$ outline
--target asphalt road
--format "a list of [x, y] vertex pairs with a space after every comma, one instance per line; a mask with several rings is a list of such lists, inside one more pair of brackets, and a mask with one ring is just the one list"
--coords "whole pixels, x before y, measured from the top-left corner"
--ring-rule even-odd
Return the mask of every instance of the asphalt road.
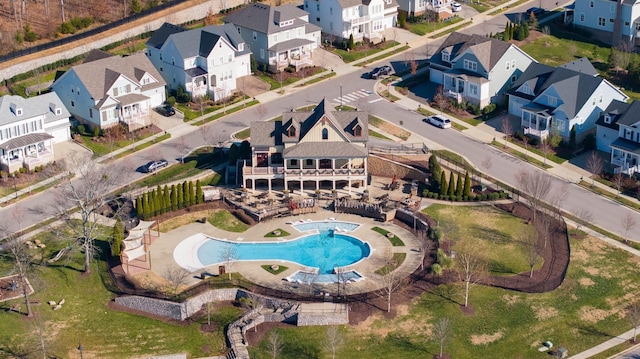
[[[423, 123], [422, 116], [381, 99], [373, 93], [375, 81], [364, 79], [360, 76], [368, 69], [362, 69], [352, 73], [331, 79], [292, 93], [260, 106], [266, 110], [262, 113], [255, 107], [235, 113], [184, 134], [134, 154], [121, 161], [125, 169], [123, 175], [123, 183], [141, 178], [143, 174], [136, 172], [137, 168], [152, 159], [161, 157], [176, 161], [188, 150], [207, 144], [214, 145], [228, 140], [231, 134], [248, 126], [253, 121], [266, 120], [294, 108], [317, 103], [322, 99], [338, 104], [342, 92], [344, 101], [353, 92], [363, 90], [373, 92], [368, 97], [344, 103], [369, 111], [382, 118], [402, 126], [411, 131], [427, 139], [427, 144], [434, 143], [447, 148], [464, 156], [480, 170], [486, 172], [492, 176], [512, 185], [516, 184], [515, 174], [520, 170], [533, 171], [543, 171], [537, 168], [503, 153], [460, 132], [453, 130], [441, 130]], [[588, 208], [593, 215], [592, 223], [624, 236], [624, 231], [621, 227], [621, 219], [630, 212], [640, 226], [640, 215], [636, 212], [553, 176], [553, 189], [546, 199], [550, 201], [560, 192], [566, 192], [566, 198], [560, 206], [567, 211], [576, 213], [581, 208]], [[19, 229], [12, 218], [21, 217], [20, 227], [38, 223], [48, 216], [44, 213], [55, 204], [57, 195], [54, 189], [33, 196], [22, 201], [16, 205], [0, 209], [0, 218], [3, 218], [9, 230], [14, 231]], [[490, 26], [497, 28], [504, 25], [511, 14], [521, 13], [533, 5], [529, 4], [518, 7], [505, 14], [494, 18], [486, 24], [477, 25], [464, 32], [475, 31], [485, 34], [485, 29]], [[400, 54], [379, 64], [390, 64], [399, 71], [407, 56]], [[640, 241], [640, 231], [636, 230], [628, 234], [630, 239]], [[555, 2], [543, 1], [544, 8], [551, 8]], [[429, 46], [438, 47], [438, 42], [432, 42]], [[421, 54], [415, 49], [416, 57]], [[491, 162], [490, 166], [482, 165]]]

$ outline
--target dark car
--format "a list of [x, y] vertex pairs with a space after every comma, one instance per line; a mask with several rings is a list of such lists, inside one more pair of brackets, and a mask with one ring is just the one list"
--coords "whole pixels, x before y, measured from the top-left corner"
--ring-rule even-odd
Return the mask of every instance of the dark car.
[[527, 9], [525, 13], [527, 17], [531, 17], [533, 13], [534, 16], [535, 15], [536, 18], [545, 13], [545, 10], [541, 8], [537, 7], [533, 7], [528, 9]]
[[367, 74], [367, 77], [372, 79], [376, 79], [384, 75], [388, 75], [393, 71], [391, 67], [387, 65], [375, 68]]
[[168, 166], [168, 161], [163, 159], [155, 161], [152, 161], [146, 164], [142, 167], [143, 171], [147, 173], [151, 173]]
[[175, 115], [175, 110], [173, 107], [168, 105], [164, 105], [157, 108], [157, 112], [167, 117], [169, 117]]

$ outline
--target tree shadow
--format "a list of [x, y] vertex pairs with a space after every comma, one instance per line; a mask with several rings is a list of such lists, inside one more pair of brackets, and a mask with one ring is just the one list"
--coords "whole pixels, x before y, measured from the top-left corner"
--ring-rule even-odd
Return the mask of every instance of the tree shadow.
[[497, 243], [506, 243], [511, 242], [511, 238], [507, 233], [503, 232], [498, 229], [488, 228], [477, 224], [472, 226], [472, 231], [477, 232], [477, 237], [485, 239], [490, 240]]
[[440, 305], [450, 303], [457, 305], [461, 304], [454, 298], [457, 294], [458, 291], [456, 289], [453, 285], [440, 285], [425, 294], [428, 294], [420, 301], [426, 305]]
[[504, 263], [493, 260], [488, 263], [488, 268], [491, 273], [504, 274], [519, 274], [510, 268]]

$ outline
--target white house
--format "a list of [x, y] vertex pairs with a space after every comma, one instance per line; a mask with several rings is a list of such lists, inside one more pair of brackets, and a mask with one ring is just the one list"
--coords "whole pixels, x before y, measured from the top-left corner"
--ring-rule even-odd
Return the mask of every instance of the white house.
[[54, 92], [41, 95], [25, 99], [19, 96], [13, 96], [9, 95], [0, 97], [0, 163], [2, 170], [10, 174], [23, 167], [32, 171], [34, 167], [46, 164], [54, 160], [53, 144], [70, 140], [70, 115], [60, 99]]
[[396, 26], [398, 3], [394, 0], [304, 0], [304, 10], [308, 11], [310, 22], [321, 27], [323, 33], [346, 39], [353, 35], [355, 42], [364, 39], [376, 42], [382, 41], [384, 37], [384, 30]]
[[587, 66], [588, 60], [583, 59], [563, 65], [557, 68], [537, 63], [531, 64], [515, 83], [508, 93], [509, 99], [509, 114], [519, 117], [525, 134], [529, 134], [542, 138], [548, 136], [550, 130], [556, 131], [566, 140], [570, 139], [571, 130], [575, 125], [576, 141], [581, 141], [586, 134], [595, 130], [596, 121], [601, 114], [613, 100], [627, 101], [628, 97], [620, 90], [604, 79], [598, 76], [593, 66]]
[[237, 78], [251, 74], [250, 58], [251, 52], [234, 26], [230, 24], [219, 26], [213, 25], [191, 30], [167, 23], [164, 23], [151, 37], [147, 42], [147, 55], [155, 67], [160, 73], [170, 89], [176, 89], [181, 86], [194, 97], [209, 95], [212, 99], [216, 100], [230, 96], [237, 87]]
[[249, 47], [258, 63], [266, 64], [271, 71], [279, 71], [289, 66], [293, 66], [297, 70], [302, 67], [313, 66], [312, 52], [321, 43], [321, 29], [317, 26], [309, 23], [309, 13], [292, 5], [285, 5], [273, 7], [260, 3], [254, 3], [228, 15], [223, 21], [227, 23], [232, 23]]
[[535, 63], [535, 60], [513, 44], [481, 35], [468, 35], [458, 32], [454, 32], [448, 36], [431, 58], [429, 67], [430, 71], [430, 81], [442, 85], [444, 95], [453, 98], [459, 102], [464, 101], [478, 105], [482, 108], [492, 103], [503, 103], [504, 95], [511, 85], [531, 63]]
[[429, 11], [435, 13], [439, 20], [445, 19], [450, 17], [454, 14], [451, 5], [454, 0], [398, 0], [398, 12], [405, 12], [409, 16], [419, 16], [424, 14]]
[[290, 111], [283, 113], [281, 121], [253, 122], [251, 126], [252, 159], [243, 169], [243, 179], [245, 187], [255, 189], [256, 186], [266, 186], [270, 192], [273, 186], [282, 186], [287, 189], [302, 191], [305, 187], [316, 189], [326, 187], [334, 189], [344, 187], [350, 188], [356, 184], [367, 188], [368, 128], [367, 113], [362, 111], [337, 111], [327, 108], [324, 99], [311, 111]]
[[633, 45], [632, 48], [636, 46], [640, 45], [640, 41], [638, 38], [640, 34], [640, 0], [620, 0], [616, 1], [606, 0], [576, 0], [574, 6], [573, 24], [577, 27], [587, 30], [593, 35], [593, 38], [614, 46], [618, 45], [625, 42]]
[[55, 80], [51, 87], [60, 98], [73, 117], [79, 121], [92, 126], [99, 126], [102, 130], [122, 123], [131, 131], [150, 124], [150, 110], [161, 105], [165, 100], [165, 81], [144, 53], [140, 53], [124, 57], [112, 56], [94, 50], [84, 63], [74, 66]]
[[631, 175], [640, 171], [640, 116], [640, 101], [634, 101], [630, 103], [614, 100], [605, 110], [597, 121], [597, 128], [596, 141], [598, 150], [610, 153], [611, 157], [610, 162], [613, 167], [614, 173], [623, 173]]

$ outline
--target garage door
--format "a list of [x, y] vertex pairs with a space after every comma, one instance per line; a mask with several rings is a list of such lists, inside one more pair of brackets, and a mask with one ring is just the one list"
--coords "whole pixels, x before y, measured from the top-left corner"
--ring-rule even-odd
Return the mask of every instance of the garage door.
[[64, 128], [61, 128], [50, 131], [49, 134], [53, 136], [53, 143], [58, 143], [66, 141], [70, 139], [70, 132], [68, 127]]
[[508, 109], [508, 113], [515, 116], [520, 117], [522, 116], [522, 107], [525, 103], [527, 101], [516, 98], [514, 98], [510, 96], [509, 99]]
[[163, 99], [163, 93], [159, 93], [161, 92], [153, 94], [150, 97], [150, 106], [152, 109], [157, 107], [163, 104], [164, 100]]

